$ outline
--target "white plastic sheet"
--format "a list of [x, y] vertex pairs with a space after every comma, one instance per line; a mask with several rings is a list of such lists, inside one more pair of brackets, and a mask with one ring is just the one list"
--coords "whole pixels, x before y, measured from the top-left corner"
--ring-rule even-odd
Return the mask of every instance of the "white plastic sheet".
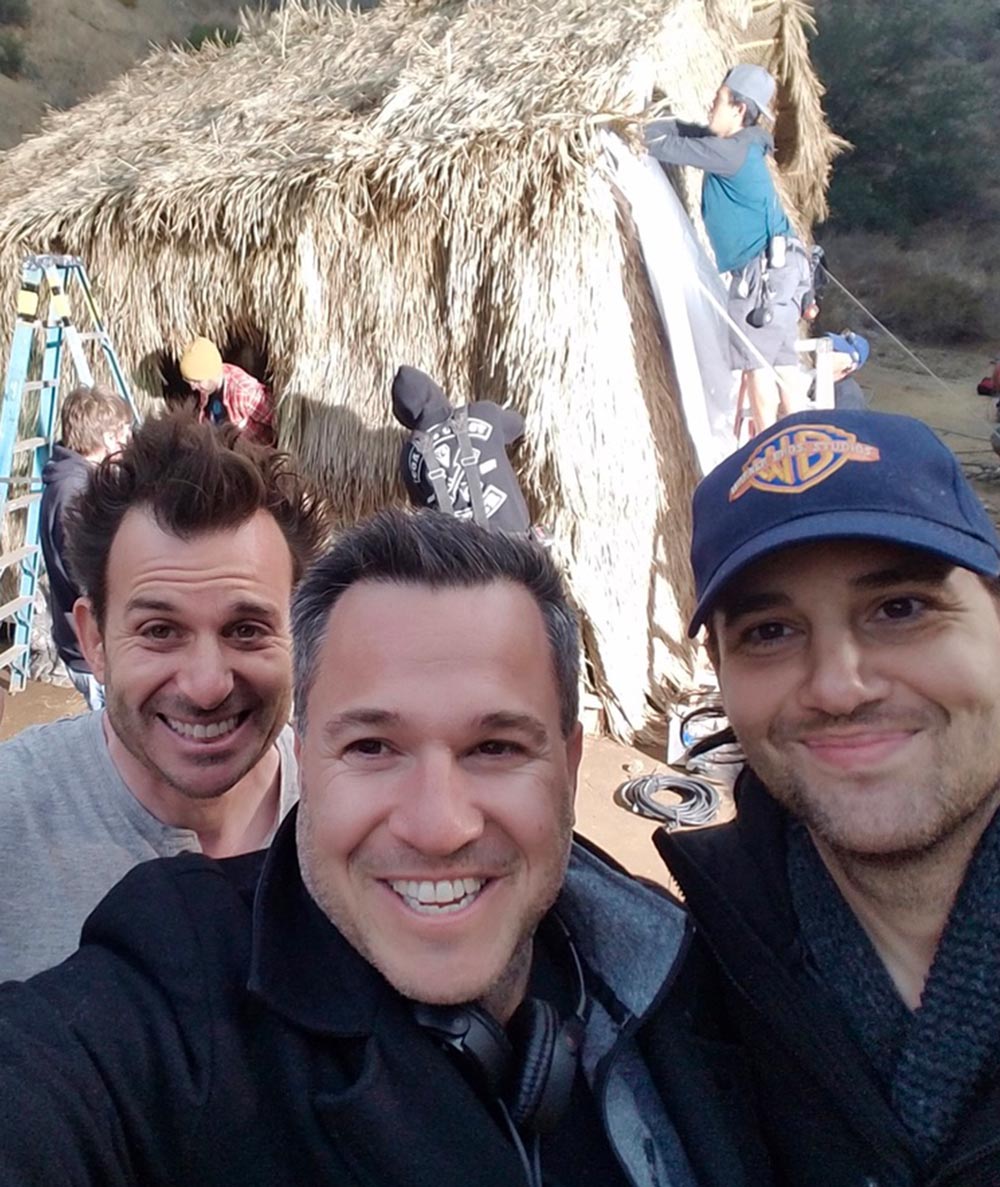
[[726, 292], [717, 270], [698, 240], [685, 210], [659, 164], [650, 157], [636, 158], [618, 137], [606, 133], [604, 142], [615, 169], [617, 183], [628, 202], [641, 244], [652, 289], [668, 340], [688, 430], [703, 474], [708, 472], [738, 446], [734, 433], [739, 375], [729, 370], [729, 330], [725, 314]]

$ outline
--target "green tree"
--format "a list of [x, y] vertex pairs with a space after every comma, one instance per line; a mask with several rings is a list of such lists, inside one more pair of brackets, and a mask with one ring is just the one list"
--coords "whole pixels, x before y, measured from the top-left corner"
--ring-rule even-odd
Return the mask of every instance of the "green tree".
[[827, 88], [825, 107], [833, 128], [855, 146], [836, 163], [830, 198], [834, 226], [859, 227], [906, 235], [922, 222], [941, 217], [972, 217], [983, 212], [1000, 149], [996, 118], [997, 94], [998, 9], [994, 0], [818, 0], [816, 7], [818, 30], [812, 49], [817, 68]]

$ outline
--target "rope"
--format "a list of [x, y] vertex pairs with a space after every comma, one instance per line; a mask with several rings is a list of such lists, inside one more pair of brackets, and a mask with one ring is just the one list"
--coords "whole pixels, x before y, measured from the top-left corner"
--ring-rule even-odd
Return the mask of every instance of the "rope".
[[927, 365], [908, 347], [859, 299], [831, 272], [824, 262], [822, 266], [827, 277], [886, 335], [911, 359], [936, 382], [948, 395], [953, 396], [958, 393], [958, 389], [949, 385]]
[[[829, 269], [824, 262], [821, 266], [827, 277], [884, 333], [910, 358], [940, 386], [945, 393], [952, 397], [961, 394], [958, 388], [948, 384], [939, 376], [877, 318], [874, 313], [841, 282]], [[987, 452], [991, 447], [990, 438], [939, 425], [927, 420], [928, 427], [943, 436], [959, 437], [967, 440], [977, 442]], [[963, 460], [962, 465], [966, 471], [975, 470], [986, 471], [973, 475], [980, 479], [994, 477], [996, 468], [993, 464], [967, 462]]]

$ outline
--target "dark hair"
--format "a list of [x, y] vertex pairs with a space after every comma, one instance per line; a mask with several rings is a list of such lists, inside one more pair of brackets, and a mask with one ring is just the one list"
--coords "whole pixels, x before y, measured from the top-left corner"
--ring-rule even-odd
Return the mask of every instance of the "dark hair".
[[754, 101], [736, 92], [730, 90], [731, 98], [733, 105], [744, 105], [745, 109], [742, 121], [742, 126], [747, 127], [755, 125], [758, 121], [760, 117], [760, 109]]
[[568, 736], [578, 718], [580, 651], [580, 637], [576, 614], [569, 604], [561, 576], [545, 550], [527, 538], [488, 532], [474, 523], [430, 510], [411, 512], [387, 510], [345, 533], [306, 575], [293, 598], [292, 623], [294, 650], [296, 722], [301, 732], [306, 730], [306, 705], [331, 610], [346, 590], [359, 581], [421, 585], [437, 589], [475, 587], [503, 580], [523, 586], [534, 598], [545, 622], [559, 694], [561, 730]]
[[133, 508], [149, 509], [161, 529], [183, 539], [242, 525], [260, 510], [272, 515], [284, 535], [293, 559], [293, 578], [297, 582], [327, 538], [325, 507], [290, 466], [288, 456], [271, 448], [246, 441], [231, 424], [217, 428], [197, 420], [189, 413], [171, 413], [148, 420], [136, 430], [124, 450], [104, 460], [91, 474], [86, 487], [66, 508], [65, 534], [70, 565], [77, 582], [91, 600], [96, 620], [103, 626], [106, 611], [107, 565], [112, 543], [126, 513]]
[[82, 455], [88, 455], [104, 448], [106, 435], [120, 432], [130, 424], [132, 419], [131, 411], [126, 401], [105, 385], [79, 385], [68, 393], [63, 401], [61, 412], [61, 441], [66, 448]]

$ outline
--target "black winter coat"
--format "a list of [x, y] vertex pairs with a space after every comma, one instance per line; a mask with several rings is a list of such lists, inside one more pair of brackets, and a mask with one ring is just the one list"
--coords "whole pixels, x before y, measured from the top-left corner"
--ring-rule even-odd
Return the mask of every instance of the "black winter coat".
[[85, 489], [93, 466], [78, 453], [56, 443], [42, 473], [43, 493], [40, 508], [40, 541], [49, 582], [49, 602], [52, 621], [52, 634], [59, 656], [67, 666], [79, 672], [90, 673], [90, 668], [80, 649], [72, 617], [72, 607], [81, 594], [67, 563], [63, 517], [70, 502]]
[[994, 1081], [971, 1108], [949, 1150], [929, 1173], [918, 1168], [906, 1131], [886, 1101], [868, 1061], [842, 1019], [835, 1001], [808, 967], [790, 897], [785, 868], [785, 814], [752, 773], [745, 771], [737, 788], [738, 816], [732, 824], [680, 834], [658, 830], [654, 842], [682, 889], [699, 932], [688, 960], [692, 976], [675, 987], [674, 1006], [694, 1003], [745, 1048], [777, 1181], [784, 1187], [998, 1187], [1000, 1183], [1000, 1084]]
[[[264, 861], [260, 854], [220, 862], [190, 854], [138, 866], [111, 892], [86, 923], [82, 949], [63, 964], [26, 982], [0, 987], [0, 1184], [4, 1187], [395, 1187], [516, 1187], [526, 1181], [515, 1149], [478, 1094], [434, 1039], [414, 1024], [412, 1009], [341, 936], [307, 894], [298, 872], [292, 813]], [[607, 1131], [632, 1144], [643, 1182], [661, 1187], [694, 1181], [699, 1187], [760, 1187], [770, 1181], [746, 1097], [717, 1083], [712, 1066], [693, 1063], [682, 1016], [659, 1008], [687, 940], [687, 924], [677, 906], [616, 875], [598, 854], [576, 854], [576, 873], [597, 886], [616, 881], [624, 894], [595, 897], [560, 898], [560, 913], [579, 941], [593, 1003], [587, 1043], [598, 1015], [613, 1038], [594, 1070], [594, 1096]], [[594, 932], [621, 954], [618, 938], [630, 930], [617, 905], [623, 897], [642, 933], [660, 937], [659, 948], [608, 979], [595, 973], [586, 950]], [[650, 1008], [640, 1015], [630, 1012], [628, 983], [644, 979]], [[639, 1116], [621, 1105], [636, 1082], [652, 1091]], [[671, 1158], [694, 1169], [673, 1174]]]

